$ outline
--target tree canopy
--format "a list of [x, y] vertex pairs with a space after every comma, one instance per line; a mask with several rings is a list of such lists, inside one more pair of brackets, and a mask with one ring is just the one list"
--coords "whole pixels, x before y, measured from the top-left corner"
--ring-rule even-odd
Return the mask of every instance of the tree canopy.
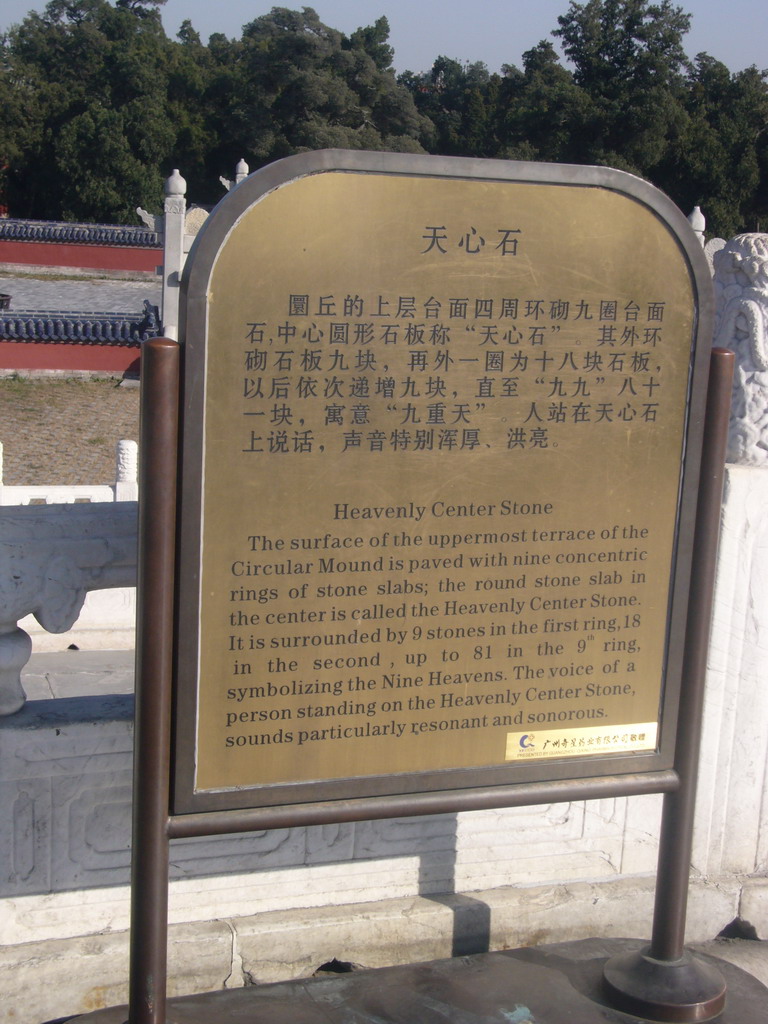
[[705, 209], [710, 229], [721, 234], [757, 229], [768, 220], [768, 86], [765, 73], [753, 67], [733, 73], [708, 53], [688, 58], [683, 43], [692, 18], [669, 0], [572, 0], [551, 35], [523, 54], [522, 67], [507, 63], [498, 71], [438, 54], [428, 72], [395, 74], [386, 17], [346, 35], [322, 23], [313, 8], [276, 8], [246, 24], [236, 40], [217, 32], [205, 44], [188, 20], [173, 41], [164, 33], [159, 9], [166, 0], [51, 0], [42, 14], [31, 13], [0, 40], [0, 172], [11, 214], [43, 218], [135, 222], [134, 208], [161, 209], [163, 181], [173, 167], [181, 168], [195, 202], [210, 203], [221, 197], [218, 179], [244, 157], [252, 169], [291, 153], [333, 147], [613, 165], [650, 179], [687, 211], [695, 204]]

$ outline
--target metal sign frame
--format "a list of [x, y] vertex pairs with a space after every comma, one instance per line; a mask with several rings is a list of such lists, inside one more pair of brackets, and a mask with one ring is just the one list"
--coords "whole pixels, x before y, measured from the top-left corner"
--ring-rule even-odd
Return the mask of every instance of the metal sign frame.
[[[177, 813], [245, 808], [307, 805], [368, 795], [373, 798], [504, 785], [662, 771], [672, 766], [691, 555], [691, 526], [695, 509], [707, 359], [706, 347], [696, 340], [711, 336], [711, 284], [704, 255], [685, 218], [662, 194], [646, 183], [622, 172], [593, 168], [330, 151], [290, 158], [256, 172], [223, 201], [197, 240], [184, 281], [182, 334], [186, 354], [183, 384], [183, 416], [186, 424], [180, 471], [179, 591], [181, 595], [175, 663], [176, 692], [173, 806]], [[573, 203], [578, 202], [578, 189], [611, 192], [651, 212], [673, 237], [688, 269], [696, 316], [690, 340], [691, 366], [669, 604], [660, 719], [661, 736], [656, 750], [625, 754], [617, 753], [559, 761], [539, 761], [434, 771], [387, 773], [374, 776], [269, 785], [253, 785], [202, 792], [195, 789], [197, 704], [199, 609], [195, 594], [201, 585], [203, 425], [207, 379], [207, 348], [216, 339], [207, 339], [206, 319], [211, 278], [218, 254], [246, 212], [302, 179], [331, 172], [353, 175], [385, 175], [430, 181], [501, 182], [570, 187], [574, 190]]]
[[[252, 800], [231, 807], [231, 800], [197, 803], [187, 794], [172, 796], [174, 781], [172, 746], [174, 660], [184, 622], [178, 620], [178, 551], [183, 559], [189, 540], [178, 534], [179, 504], [184, 492], [183, 470], [178, 494], [179, 425], [195, 406], [191, 396], [201, 381], [186, 379], [180, 415], [181, 347], [166, 338], [145, 345], [142, 392], [140, 537], [131, 956], [131, 1024], [165, 1024], [165, 997], [169, 839], [314, 824], [649, 793], [666, 794], [651, 959], [672, 963], [682, 956], [695, 783], [729, 400], [732, 357], [723, 351], [713, 356], [708, 396], [703, 385], [710, 356], [705, 347], [711, 327], [710, 285], [704, 256], [684, 218], [665, 197], [640, 180], [605, 169], [335, 152], [296, 157], [264, 169], [226, 200], [243, 207], [295, 174], [342, 168], [362, 172], [386, 168], [390, 173], [492, 177], [496, 180], [571, 182], [615, 190], [619, 177], [622, 191], [650, 208], [674, 232], [689, 267], [700, 314], [696, 329], [703, 343], [695, 347], [697, 386], [689, 397], [689, 426], [686, 440], [690, 469], [684, 482], [678, 531], [677, 577], [670, 628], [679, 665], [679, 681], [668, 694], [659, 753], [550, 763], [541, 771], [514, 764], [499, 772], [471, 768], [465, 775], [440, 772], [404, 784], [363, 786], [361, 796], [350, 785], [320, 785], [308, 799], [251, 806]], [[203, 261], [193, 260], [186, 284], [190, 305], [204, 300], [195, 293], [196, 267], [204, 266], [206, 250], [220, 244], [215, 221], [199, 245]], [[721, 985], [704, 983], [700, 1003], [710, 1006], [725, 998]], [[680, 1016], [668, 1019], [699, 1020], [702, 1016]]]

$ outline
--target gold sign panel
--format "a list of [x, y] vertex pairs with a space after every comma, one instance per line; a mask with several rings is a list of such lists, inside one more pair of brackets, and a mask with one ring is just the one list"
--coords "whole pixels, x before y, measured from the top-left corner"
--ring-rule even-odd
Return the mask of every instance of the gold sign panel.
[[674, 235], [652, 209], [624, 194], [595, 186], [332, 171], [297, 178], [261, 196], [230, 228], [212, 265], [206, 301], [195, 733], [195, 791], [208, 791], [654, 751], [658, 744], [695, 310], [690, 274]]

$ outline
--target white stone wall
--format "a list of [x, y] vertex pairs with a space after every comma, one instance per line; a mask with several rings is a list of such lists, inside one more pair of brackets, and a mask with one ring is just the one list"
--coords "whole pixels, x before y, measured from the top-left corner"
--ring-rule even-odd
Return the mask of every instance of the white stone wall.
[[705, 875], [764, 875], [768, 869], [768, 688], [765, 681], [768, 662], [768, 470], [729, 465], [726, 476], [714, 614], [709, 656], [707, 700], [705, 710], [699, 780], [697, 826], [694, 837], [694, 866]]

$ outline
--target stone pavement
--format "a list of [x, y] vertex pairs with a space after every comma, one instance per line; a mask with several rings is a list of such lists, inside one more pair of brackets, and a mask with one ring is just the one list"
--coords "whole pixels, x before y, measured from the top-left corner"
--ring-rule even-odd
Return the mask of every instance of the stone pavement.
[[155, 305], [160, 305], [161, 285], [159, 278], [139, 281], [128, 281], [120, 279], [71, 277], [52, 275], [12, 274], [0, 270], [0, 293], [11, 295], [10, 311], [50, 311], [105, 312], [109, 313], [126, 312], [141, 313], [145, 299]]
[[[644, 944], [631, 940], [586, 939], [581, 941], [531, 947], [389, 967], [374, 971], [350, 970], [268, 985], [225, 990], [169, 1000], [167, 1019], [182, 1024], [386, 1024], [536, 1024], [592, 1024], [599, 1020], [613, 1024], [638, 1024], [647, 1018], [612, 1008], [603, 988], [603, 967], [610, 958], [635, 952]], [[715, 1020], [721, 1024], [764, 1024], [768, 989], [726, 962], [701, 961], [716, 970], [727, 987], [725, 1006]], [[116, 1007], [84, 1015], [82, 1024], [124, 1024], [127, 1010]], [[663, 989], [650, 997], [663, 1005], [672, 994]]]
[[22, 673], [22, 682], [28, 700], [37, 700], [133, 692], [135, 651], [131, 650], [103, 651], [67, 651], [33, 654]]

